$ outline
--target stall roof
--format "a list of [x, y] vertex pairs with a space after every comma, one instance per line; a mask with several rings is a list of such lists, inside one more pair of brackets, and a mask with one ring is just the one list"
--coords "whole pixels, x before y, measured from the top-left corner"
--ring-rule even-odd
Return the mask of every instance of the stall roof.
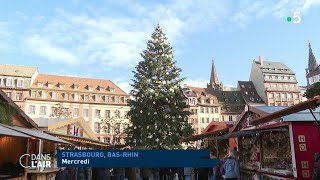
[[[308, 110], [311, 117], [312, 115], [308, 109], [311, 109], [317, 107], [320, 103], [320, 96], [316, 96], [318, 97], [313, 98], [295, 105], [288, 107], [283, 108], [278, 110], [279, 111], [274, 111], [271, 113], [255, 119], [251, 122], [251, 124], [256, 125], [261, 123], [265, 123], [281, 117], [285, 119], [283, 120], [287, 119], [287, 121], [306, 121], [310, 118], [307, 117], [304, 117], [302, 120], [301, 117], [295, 116], [299, 111], [301, 113], [306, 113]], [[316, 112], [319, 112], [319, 109], [316, 109]], [[314, 121], [315, 121], [314, 117], [313, 120]], [[316, 113], [313, 114], [316, 115]], [[290, 116], [293, 115], [295, 115], [294, 116]], [[299, 118], [301, 118], [300, 119], [296, 119]]]
[[110, 146], [109, 144], [105, 143], [95, 140], [83, 137], [71, 135], [62, 134], [50, 132], [47, 132], [47, 133], [59, 138], [64, 139], [68, 141], [73, 141], [82, 143], [86, 143], [94, 145], [102, 146], [107, 147], [105, 146]]
[[196, 141], [209, 136], [216, 135], [219, 133], [224, 132], [228, 132], [229, 130], [229, 128], [225, 128], [215, 131], [208, 132], [200, 134], [199, 134], [185, 138], [180, 140], [180, 142]]
[[27, 135], [11, 129], [3, 126], [2, 127], [0, 123], [0, 136], [4, 136], [2, 135], [7, 136], [21, 137], [26, 138], [31, 138], [31, 136]]
[[41, 139], [52, 141], [57, 143], [66, 144], [71, 144], [71, 143], [55, 137], [38, 130], [32, 129], [30, 129], [19, 127], [14, 126], [16, 127], [1, 124], [2, 127], [5, 127], [15, 131], [17, 131], [24, 134]]
[[24, 118], [26, 122], [27, 122], [33, 127], [38, 128], [37, 124], [27, 115], [25, 113], [18, 105], [14, 103], [12, 99], [7, 96], [1, 89], [0, 91], [0, 97], [1, 97], [12, 107], [16, 108], [18, 111], [20, 116]]
[[216, 137], [210, 138], [214, 140], [216, 139], [218, 140], [223, 139], [236, 138], [242, 136], [240, 137], [245, 136], [251, 136], [256, 134], [257, 133], [267, 132], [274, 131], [286, 131], [286, 128], [281, 128], [282, 127], [278, 128], [264, 129], [254, 129], [238, 131], [234, 132], [224, 135]]

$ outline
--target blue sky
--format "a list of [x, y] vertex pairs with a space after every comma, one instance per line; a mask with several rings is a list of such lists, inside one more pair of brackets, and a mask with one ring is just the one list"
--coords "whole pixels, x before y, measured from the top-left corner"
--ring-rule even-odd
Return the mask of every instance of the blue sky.
[[[163, 0], [135, 1], [123, 0], [119, 1], [107, 0], [97, 0], [93, 1], [77, 0], [66, 1], [62, 0], [48, 1], [37, 0], [19, 1], [3, 1], [0, 8], [0, 63], [38, 66], [41, 73], [69, 75], [109, 79], [116, 83], [125, 90], [129, 90], [134, 66], [141, 60], [139, 53], [146, 48], [146, 43], [158, 22], [162, 26], [175, 50], [175, 59], [182, 70], [182, 75], [187, 78], [186, 83], [190, 85], [204, 86], [209, 81], [211, 62], [214, 57], [220, 81], [227, 85], [236, 86], [237, 80], [248, 80], [253, 59], [261, 55], [267, 60], [284, 62], [296, 73], [300, 85], [306, 85], [305, 74], [308, 58], [308, 41], [311, 42], [315, 56], [320, 60], [320, 27], [319, 23], [320, 11], [320, 0], [258, 0], [254, 1], [246, 0]], [[293, 11], [300, 11], [302, 19], [300, 24], [287, 23], [286, 18], [293, 15]]]

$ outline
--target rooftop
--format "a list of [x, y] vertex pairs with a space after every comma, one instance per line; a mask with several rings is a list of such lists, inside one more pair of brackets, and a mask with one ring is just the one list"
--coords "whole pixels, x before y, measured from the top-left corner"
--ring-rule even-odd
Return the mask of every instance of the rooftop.
[[295, 73], [287, 66], [283, 63], [279, 62], [263, 61], [263, 62], [261, 65], [259, 61], [254, 61], [255, 64], [261, 69], [263, 73], [278, 74], [286, 74], [295, 75]]
[[250, 105], [264, 105], [265, 103], [262, 99], [258, 94], [252, 81], [238, 81], [240, 91], [243, 98], [246, 103]]
[[37, 70], [39, 68], [32, 66], [23, 66], [19, 65], [5, 64], [0, 64], [0, 75], [10, 76], [19, 77], [27, 77], [31, 78]]
[[32, 84], [32, 88], [39, 88], [37, 83], [43, 83], [43, 87], [40, 88], [47, 88], [49, 89], [49, 84], [52, 84], [52, 87], [50, 89], [60, 89], [59, 85], [64, 85], [63, 89], [66, 90], [70, 90], [70, 91], [74, 90], [74, 87], [77, 86], [79, 91], [89, 91], [90, 88], [92, 88], [90, 91], [94, 93], [96, 92], [96, 93], [100, 92], [101, 94], [100, 88], [102, 88], [102, 92], [109, 91], [108, 93], [127, 95], [129, 95], [126, 93], [110, 80], [106, 80], [90, 78], [75, 77], [67, 76], [53, 75], [43, 74], [39, 74], [36, 79], [33, 85]]

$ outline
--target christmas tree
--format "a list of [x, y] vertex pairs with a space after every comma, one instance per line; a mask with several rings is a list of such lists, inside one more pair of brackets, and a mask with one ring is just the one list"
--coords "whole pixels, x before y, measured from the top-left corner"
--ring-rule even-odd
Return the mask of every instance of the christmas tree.
[[173, 50], [169, 43], [167, 38], [160, 26], [158, 24], [155, 30], [147, 44], [147, 49], [141, 53], [143, 60], [139, 62], [134, 72], [133, 70], [134, 76], [131, 94], [134, 98], [128, 102], [131, 108], [128, 114], [131, 118], [131, 124], [126, 131], [127, 136], [126, 141], [128, 145], [145, 148], [175, 148], [180, 147], [179, 139], [193, 135], [193, 130], [191, 126], [188, 122], [188, 117], [190, 113], [187, 109], [188, 107], [186, 103], [187, 99], [183, 93], [180, 85], [184, 79], [180, 77], [181, 69], [176, 67], [176, 63], [173, 59]]

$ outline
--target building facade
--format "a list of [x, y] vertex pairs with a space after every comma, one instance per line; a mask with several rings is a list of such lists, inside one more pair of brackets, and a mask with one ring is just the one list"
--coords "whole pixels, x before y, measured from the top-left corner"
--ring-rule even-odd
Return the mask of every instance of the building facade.
[[268, 106], [290, 106], [298, 103], [302, 101], [302, 97], [300, 89], [294, 72], [290, 69], [284, 64], [279, 62], [274, 62], [266, 61], [260, 56], [258, 61], [253, 61], [250, 77], [250, 80], [254, 85], [258, 94], [262, 99]]
[[130, 96], [112, 82], [108, 80], [63, 76], [42, 74], [39, 73], [31, 87], [30, 93], [26, 100], [26, 113], [36, 121], [45, 120], [49, 121], [58, 117], [60, 111], [67, 119], [83, 117], [88, 124], [95, 132], [99, 140], [107, 143], [124, 144], [124, 137], [123, 130], [129, 125], [129, 119], [127, 114], [130, 109], [126, 102], [129, 97]]
[[29, 94], [30, 89], [38, 73], [38, 71], [37, 67], [27, 66], [12, 65], [4, 64], [0, 64], [0, 89], [4, 91], [7, 95], [10, 98], [23, 110], [25, 110], [25, 101]]
[[190, 112], [192, 113], [189, 118], [189, 122], [195, 130], [195, 134], [201, 134], [209, 124], [214, 121], [219, 122], [225, 121], [226, 122], [235, 122], [244, 108], [245, 103], [241, 95], [240, 91], [235, 88], [227, 88], [219, 81], [216, 69], [214, 62], [212, 62], [211, 74], [209, 83], [207, 84], [207, 88], [199, 87], [194, 87], [185, 85], [183, 89], [185, 94], [188, 99], [187, 103], [190, 107]]

